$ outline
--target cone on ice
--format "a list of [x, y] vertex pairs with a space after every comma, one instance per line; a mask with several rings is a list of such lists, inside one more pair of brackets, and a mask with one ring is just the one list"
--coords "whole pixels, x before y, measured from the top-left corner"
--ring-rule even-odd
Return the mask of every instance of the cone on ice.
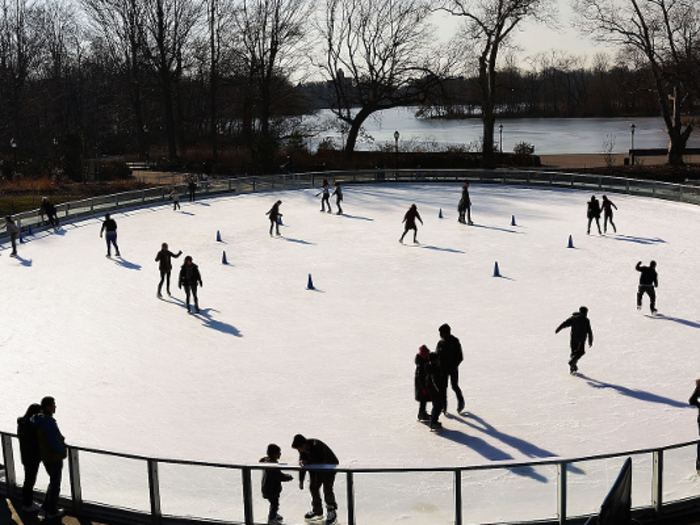
[[222, 262], [223, 265], [227, 265], [228, 264], [227, 260], [226, 253], [227, 252], [223, 251]]
[[512, 215], [511, 224], [511, 226], [517, 226], [516, 221], [514, 215]]
[[277, 219], [277, 224], [279, 225], [283, 225], [282, 219], [280, 214]]
[[494, 271], [493, 277], [501, 277], [501, 274], [500, 274], [498, 262], [495, 262]]
[[217, 230], [216, 239], [217, 242], [221, 242], [222, 241], [221, 237], [220, 232], [221, 231]]
[[568, 248], [574, 248], [572, 236], [570, 234], [568, 241], [567, 249]]
[[439, 214], [438, 216], [441, 220], [443, 217], [443, 215], [441, 207], [439, 210]]
[[308, 277], [307, 289], [310, 290], [315, 290], [314, 284], [313, 283], [311, 274], [309, 274]]

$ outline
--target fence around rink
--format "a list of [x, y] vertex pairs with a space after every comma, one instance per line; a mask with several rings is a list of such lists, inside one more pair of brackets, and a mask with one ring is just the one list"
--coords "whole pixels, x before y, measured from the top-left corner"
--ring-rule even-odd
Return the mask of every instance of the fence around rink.
[[[228, 194], [318, 187], [323, 179], [328, 179], [332, 185], [336, 180], [345, 183], [420, 182], [457, 182], [468, 181], [472, 183], [518, 185], [536, 187], [550, 187], [613, 192], [685, 202], [698, 205], [700, 201], [700, 186], [625, 178], [604, 175], [512, 170], [452, 170], [372, 170], [336, 171], [240, 177], [236, 178], [212, 177], [198, 185], [197, 198]], [[57, 215], [60, 221], [72, 220], [120, 210], [149, 206], [170, 202], [170, 194], [174, 189], [183, 200], [187, 194], [187, 185], [181, 184], [125, 192], [56, 204]], [[40, 209], [14, 214], [24, 236], [47, 227], [49, 222]], [[0, 236], [8, 237], [3, 229]]]
[[[461, 525], [483, 523], [576, 523], [595, 513], [627, 456], [633, 460], [633, 512], [637, 518], [688, 515], [698, 515], [700, 507], [696, 483], [682, 483], [694, 475], [696, 440], [658, 448], [574, 458], [542, 459], [524, 462], [500, 462], [461, 467], [387, 468], [336, 467], [341, 519], [347, 525], [375, 525], [395, 520], [399, 510], [402, 523], [449, 524]], [[106, 522], [155, 524], [184, 523], [265, 524], [267, 512], [257, 489], [264, 466], [260, 464], [229, 464], [156, 458], [73, 446], [68, 446], [66, 490], [62, 490], [60, 502], [78, 516]], [[0, 492], [7, 497], [19, 497], [19, 446], [16, 434], [0, 432], [4, 463]], [[189, 489], [185, 481], [193, 475], [195, 470], [199, 471], [198, 479], [214, 478], [222, 493], [212, 495], [208, 503], [201, 487]], [[114, 483], [101, 493], [83, 482], [90, 477], [110, 475], [121, 471], [123, 493], [115, 494], [121, 483]], [[182, 504], [163, 480], [164, 475], [173, 483], [183, 485], [194, 494]], [[439, 509], [412, 520], [411, 512], [425, 504], [426, 497]], [[519, 496], [497, 486], [528, 478]], [[496, 484], [499, 497], [489, 496], [488, 478]], [[210, 510], [218, 505], [226, 507], [227, 517]], [[392, 507], [395, 499], [398, 505], [408, 505], [403, 511]], [[300, 470], [300, 467], [283, 465], [284, 470]], [[425, 479], [430, 484], [430, 494], [426, 495]], [[587, 476], [577, 481], [574, 477], [583, 473]], [[593, 488], [589, 477], [598, 478]], [[203, 509], [200, 516], [195, 508]]]
[[[404, 525], [419, 523], [429, 525], [504, 523], [575, 523], [596, 512], [623, 461], [628, 456], [633, 458], [633, 506], [636, 515], [700, 514], [700, 485], [693, 481], [697, 440], [660, 448], [567, 459], [542, 459], [526, 462], [498, 462], [475, 466], [432, 468], [336, 468], [339, 489], [345, 491], [339, 498], [346, 525], [371, 525], [396, 520], [398, 515]], [[70, 446], [67, 463], [69, 475], [61, 494], [61, 503], [78, 515], [98, 520], [126, 523], [241, 523], [253, 525], [267, 521], [257, 489], [263, 466], [164, 459]], [[700, 187], [599, 175], [507, 170], [369, 170], [293, 174], [232, 178], [212, 178], [198, 188], [197, 198], [216, 195], [317, 187], [323, 179], [348, 183], [416, 182], [464, 182], [564, 188], [621, 193], [700, 204]], [[64, 221], [132, 208], [168, 203], [173, 185], [92, 198], [55, 205], [60, 219]], [[15, 434], [0, 432], [5, 469], [0, 470], [0, 492], [9, 497], [19, 496], [19, 448]], [[47, 221], [38, 209], [16, 215], [24, 233], [45, 228]], [[189, 490], [193, 478], [224, 480], [208, 490], [195, 486]], [[427, 506], [422, 490], [428, 490], [433, 507]], [[186, 185], [173, 187], [185, 197]], [[209, 504], [201, 501], [220, 490]], [[191, 499], [174, 492], [191, 491]], [[284, 470], [300, 470], [286, 465]], [[103, 479], [111, 475], [122, 479]]]

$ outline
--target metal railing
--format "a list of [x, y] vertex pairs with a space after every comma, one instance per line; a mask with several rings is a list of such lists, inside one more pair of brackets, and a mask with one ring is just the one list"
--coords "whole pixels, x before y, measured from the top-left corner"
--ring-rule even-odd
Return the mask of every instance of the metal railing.
[[[337, 171], [243, 177], [236, 178], [214, 177], [199, 185], [197, 193], [198, 198], [214, 196], [224, 194], [306, 188], [319, 186], [322, 179], [328, 179], [332, 185], [336, 180], [346, 183], [421, 182], [450, 182], [467, 181], [476, 183], [518, 185], [594, 190], [658, 198], [700, 205], [700, 186], [624, 178], [604, 175], [512, 170], [452, 170], [371, 170]], [[61, 221], [78, 219], [114, 211], [167, 203], [173, 188], [183, 199], [186, 194], [186, 185], [175, 185], [125, 192], [56, 204], [57, 215]], [[24, 236], [30, 235], [46, 227], [49, 222], [40, 209], [14, 214]], [[0, 235], [7, 236], [3, 230]]]
[[[82, 447], [68, 446], [68, 463], [70, 495], [62, 498], [62, 503], [69, 506], [76, 515], [96, 519], [158, 524], [169, 521], [212, 522], [211, 518], [194, 514], [185, 517], [164, 513], [161, 502], [161, 483], [158, 476], [161, 469], [178, 465], [193, 470], [197, 468], [221, 469], [235, 473], [239, 481], [239, 506], [242, 510], [241, 520], [214, 520], [221, 523], [243, 523], [247, 525], [264, 522], [260, 518], [256, 523], [254, 508], [253, 473], [269, 468], [260, 464], [232, 464], [157, 458]], [[685, 447], [692, 447], [693, 457], [697, 440], [659, 448], [645, 449], [575, 458], [544, 459], [525, 462], [499, 462], [480, 465], [447, 467], [346, 468], [341, 466], [332, 469], [344, 480], [346, 525], [382, 522], [374, 519], [357, 520], [356, 477], [362, 475], [362, 483], [371, 484], [372, 477], [418, 473], [423, 477], [432, 474], [448, 475], [451, 480], [452, 504], [448, 522], [460, 525], [465, 524], [464, 509], [468, 500], [472, 506], [480, 504], [469, 497], [470, 490], [464, 487], [483, 472], [500, 474], [506, 472], [520, 474], [548, 467], [556, 469], [556, 483], [552, 483], [550, 505], [545, 504], [544, 514], [526, 522], [566, 524], [582, 520], [587, 514], [570, 517], [569, 498], [579, 493], [571, 487], [587, 491], [590, 487], [569, 482], [569, 474], [588, 470], [577, 465], [589, 465], [593, 462], [634, 456], [637, 461], [651, 460], [649, 479], [636, 480], [636, 484], [647, 484], [650, 491], [649, 505], [636, 505], [635, 512], [638, 516], [647, 515], [660, 516], [672, 508], [690, 508], [697, 514], [700, 502], [697, 494], [664, 501], [664, 481], [669, 482], [664, 460], [666, 453]], [[140, 510], [126, 508], [117, 501], [90, 501], [84, 497], [81, 470], [81, 457], [88, 454], [133, 461], [139, 465], [139, 470], [147, 475], [148, 509]], [[0, 487], [5, 496], [12, 497], [19, 494], [15, 456], [17, 448], [16, 435], [0, 431], [0, 438], [4, 461], [4, 482]], [[694, 464], [694, 456], [686, 466], [682, 475], [686, 477]], [[301, 470], [300, 467], [283, 465], [284, 470]], [[494, 516], [489, 523], [504, 523]], [[598, 510], [596, 505], [588, 509], [589, 514]], [[227, 499], [237, 498], [233, 490]], [[137, 480], [131, 480], [131, 484], [138, 485]], [[317, 469], [329, 470], [327, 466]]]

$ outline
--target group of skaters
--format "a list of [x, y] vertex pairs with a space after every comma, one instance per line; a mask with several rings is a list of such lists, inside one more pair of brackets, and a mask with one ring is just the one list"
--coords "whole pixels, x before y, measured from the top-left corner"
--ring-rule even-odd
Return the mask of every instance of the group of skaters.
[[[616, 227], [613, 221], [613, 209], [617, 210], [617, 206], [612, 201], [608, 199], [606, 195], [602, 195], [602, 203], [593, 195], [587, 205], [587, 215], [588, 221], [587, 230], [587, 234], [590, 234], [591, 225], [593, 220], [595, 220], [599, 235], [607, 232], [607, 226], [609, 221], [613, 229], [614, 233], [616, 233]], [[600, 220], [601, 212], [604, 216], [604, 221], [603, 230], [601, 233]]]
[[[184, 286], [186, 297], [186, 308], [188, 313], [200, 313], [197, 289], [203, 286], [202, 280], [198, 265], [194, 263], [192, 256], [187, 255], [180, 269], [178, 280], [178, 288], [182, 289]], [[159, 263], [160, 280], [158, 285], [157, 294], [157, 298], [162, 298], [162, 288], [165, 281], [166, 285], [166, 293], [171, 298], [170, 282], [172, 267], [172, 259], [178, 259], [183, 253], [181, 250], [176, 254], [170, 251], [167, 243], [162, 243], [161, 249], [156, 256], [155, 261]], [[190, 298], [192, 297], [194, 310], [191, 310]]]
[[[21, 230], [19, 226], [12, 215], [7, 215], [5, 218], [5, 228], [10, 237], [12, 249], [10, 256], [13, 257], [17, 257], [17, 240], [21, 238]], [[42, 197], [42, 201], [40, 208], [42, 214], [46, 215], [48, 222], [56, 231], [59, 227], [59, 222], [55, 206], [49, 201], [47, 197]]]
[[342, 189], [338, 181], [334, 182], [334, 190], [332, 194], [330, 192], [330, 186], [327, 180], [323, 178], [322, 183], [322, 187], [320, 192], [316, 194], [316, 197], [322, 196], [321, 203], [321, 207], [320, 211], [323, 212], [332, 213], [330, 201], [330, 197], [334, 196], [336, 197], [337, 215], [344, 214], [341, 205], [343, 198]]

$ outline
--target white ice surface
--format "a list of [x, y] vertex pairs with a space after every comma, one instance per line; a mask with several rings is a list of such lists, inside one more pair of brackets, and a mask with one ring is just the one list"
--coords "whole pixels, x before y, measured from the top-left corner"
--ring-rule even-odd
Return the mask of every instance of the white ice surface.
[[[698, 273], [700, 206], [613, 194], [618, 235], [585, 235], [587, 192], [472, 185], [474, 228], [457, 224], [455, 209], [461, 185], [345, 185], [344, 216], [321, 214], [314, 189], [222, 197], [183, 204], [181, 213], [164, 206], [116, 213], [122, 258], [106, 259], [99, 218], [66, 224], [60, 233], [39, 233], [19, 247], [20, 259], [10, 258], [7, 244], [0, 246], [0, 284], [5, 312], [0, 317], [0, 428], [10, 432], [28, 404], [46, 395], [56, 396], [58, 424], [70, 444], [161, 457], [236, 463], [256, 463], [270, 441], [282, 445], [284, 461], [296, 461], [290, 443], [295, 432], [322, 439], [332, 447], [344, 466], [448, 466], [585, 455], [664, 445], [697, 438], [696, 411], [686, 404], [700, 370], [697, 359], [700, 312]], [[468, 413], [443, 419], [445, 431], [437, 436], [415, 421], [417, 404], [413, 399], [414, 356], [420, 344], [436, 347], [438, 326], [447, 321], [464, 346], [465, 360], [459, 371]], [[568, 374], [568, 333], [554, 334], [554, 329], [581, 305], [587, 305], [596, 340], [580, 363], [581, 377]], [[200, 267], [204, 284], [200, 292], [201, 316], [186, 315], [176, 282], [180, 263], [189, 253]], [[635, 310], [636, 261], [658, 261], [658, 317], [648, 316], [648, 297], [641, 312]], [[158, 267], [154, 259], [162, 241], [185, 254], [174, 262], [172, 299], [157, 300]], [[419, 246], [398, 244], [403, 213], [415, 201], [426, 225], [419, 227]], [[283, 201], [282, 238], [269, 238], [266, 212], [278, 197]], [[503, 278], [491, 277], [497, 260]], [[317, 291], [305, 290], [310, 273]], [[577, 248], [566, 249], [569, 234]], [[225, 249], [229, 265], [220, 264]], [[450, 390], [450, 408], [457, 406]]]

